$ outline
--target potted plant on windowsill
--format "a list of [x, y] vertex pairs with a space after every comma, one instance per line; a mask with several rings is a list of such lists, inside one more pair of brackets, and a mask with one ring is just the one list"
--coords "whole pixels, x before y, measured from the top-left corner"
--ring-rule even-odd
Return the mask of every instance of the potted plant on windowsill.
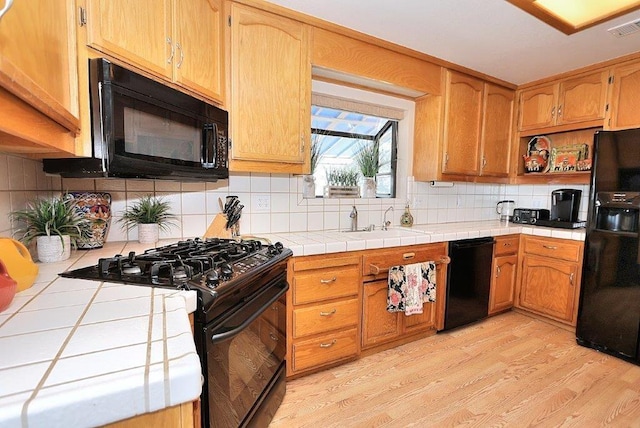
[[370, 144], [359, 142], [359, 150], [356, 156], [356, 161], [361, 173], [363, 177], [361, 194], [363, 198], [376, 198], [376, 183], [375, 178], [379, 170], [379, 145], [375, 142]]
[[88, 239], [91, 233], [90, 224], [75, 208], [75, 200], [61, 197], [56, 197], [49, 199], [38, 199], [27, 204], [27, 209], [10, 213], [13, 219], [24, 224], [15, 233], [22, 236], [18, 238], [27, 245], [35, 239], [37, 254], [39, 261], [46, 263], [62, 261], [68, 259], [71, 253], [71, 247], [75, 247], [78, 243]]
[[317, 165], [321, 157], [321, 144], [319, 140], [319, 135], [315, 134], [312, 139], [310, 158], [310, 174], [303, 176], [303, 198], [316, 198], [316, 186], [314, 173]]
[[128, 207], [122, 214], [122, 217], [117, 221], [128, 231], [137, 226], [138, 230], [138, 241], [141, 243], [156, 243], [159, 239], [159, 230], [165, 231], [169, 229], [176, 217], [170, 213], [170, 204], [160, 198], [149, 195], [145, 195], [137, 202]]
[[326, 173], [328, 185], [324, 188], [324, 197], [340, 197], [357, 198], [359, 195], [359, 188], [357, 184], [359, 173], [355, 170], [347, 168], [338, 168], [334, 169], [328, 169]]

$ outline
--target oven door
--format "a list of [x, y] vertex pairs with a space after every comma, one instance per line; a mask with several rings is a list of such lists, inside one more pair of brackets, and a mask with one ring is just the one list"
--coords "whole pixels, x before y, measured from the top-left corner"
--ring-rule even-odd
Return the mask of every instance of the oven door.
[[263, 290], [260, 294], [231, 312], [227, 318], [205, 327], [204, 332], [207, 341], [205, 345], [206, 359], [207, 396], [203, 411], [204, 426], [215, 427], [228, 427], [245, 426], [251, 423], [252, 419], [265, 417], [259, 413], [267, 412], [272, 414], [279, 405], [284, 394], [284, 371], [286, 348], [286, 303], [285, 294], [288, 288], [285, 277], [282, 277]]

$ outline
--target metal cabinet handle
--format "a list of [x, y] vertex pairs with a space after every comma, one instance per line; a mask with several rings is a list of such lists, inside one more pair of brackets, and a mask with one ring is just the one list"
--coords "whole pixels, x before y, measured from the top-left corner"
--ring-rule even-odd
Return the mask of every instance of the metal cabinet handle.
[[559, 118], [562, 114], [562, 105], [559, 105], [558, 108], [557, 113], [557, 115]]
[[487, 160], [485, 156], [483, 156], [482, 159], [482, 169], [484, 169], [485, 168], [487, 164]]
[[569, 280], [571, 285], [574, 285], [574, 273], [572, 273], [574, 272], [570, 273]]
[[542, 246], [545, 248], [551, 250], [556, 250], [557, 248], [557, 246], [545, 245]]
[[269, 332], [269, 336], [272, 340], [277, 342], [279, 340], [277, 336], [276, 336], [271, 332]]
[[406, 260], [413, 259], [415, 257], [415, 253], [413, 252], [411, 253], [404, 253], [403, 255], [403, 259]]
[[508, 242], [508, 243], [506, 242], [502, 244], [504, 245], [503, 246], [507, 247], [512, 246], [512, 243]]
[[176, 43], [176, 48], [180, 50], [180, 58], [176, 66], [178, 68], [180, 68], [183, 62], [184, 58], [184, 53], [183, 49], [180, 44], [181, 43]]
[[501, 270], [500, 266], [496, 266], [496, 278], [498, 278], [500, 276]]
[[555, 115], [555, 111], [556, 107], [554, 106], [551, 111], [551, 117], [553, 118]]
[[279, 309], [277, 305], [273, 305], [271, 308], [271, 310], [276, 311], [280, 310]]
[[5, 4], [3, 8], [1, 9], [0, 10], [0, 19], [4, 16], [7, 11], [9, 10], [13, 3], [13, 0], [5, 0]]
[[320, 279], [320, 283], [323, 284], [329, 284], [334, 282], [338, 279], [334, 276], [333, 278], [329, 279]]
[[166, 40], [171, 49], [169, 58], [167, 59], [167, 63], [170, 64], [172, 63], [174, 57], [175, 51], [175, 49], [172, 43], [172, 41], [170, 37], [169, 38], [168, 36]]
[[334, 308], [332, 311], [327, 312], [321, 311], [319, 315], [324, 317], [334, 315], [337, 311], [338, 310]]
[[337, 340], [335, 339], [328, 343], [322, 343], [319, 345], [321, 349], [322, 348], [329, 348], [336, 344], [337, 342]]

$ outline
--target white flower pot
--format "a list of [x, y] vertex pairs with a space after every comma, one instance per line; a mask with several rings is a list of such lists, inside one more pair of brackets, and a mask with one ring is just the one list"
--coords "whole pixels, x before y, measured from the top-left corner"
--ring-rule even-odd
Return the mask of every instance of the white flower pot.
[[39, 236], [36, 238], [37, 248], [37, 253], [39, 261], [45, 263], [51, 263], [66, 260], [70, 258], [71, 250], [70, 236], [66, 235], [61, 236], [57, 235], [51, 236]]
[[376, 181], [375, 177], [363, 177], [361, 191], [361, 198], [376, 198]]
[[154, 223], [152, 224], [138, 224], [138, 241], [141, 243], [156, 243], [159, 239], [159, 225]]
[[303, 188], [302, 186], [303, 194], [303, 198], [314, 198], [316, 197], [316, 193], [315, 178], [313, 175], [304, 175], [303, 178]]

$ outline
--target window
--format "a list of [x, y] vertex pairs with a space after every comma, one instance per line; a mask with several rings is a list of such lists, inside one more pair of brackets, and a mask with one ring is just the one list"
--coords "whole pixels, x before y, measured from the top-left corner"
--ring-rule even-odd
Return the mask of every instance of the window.
[[356, 171], [361, 175], [357, 160], [360, 152], [368, 148], [377, 148], [378, 156], [378, 171], [376, 175], [376, 197], [395, 197], [395, 180], [398, 124], [397, 120], [384, 118], [336, 108], [313, 105], [311, 123], [312, 151], [315, 155], [315, 166], [313, 174], [316, 181], [316, 196], [322, 196], [324, 187], [327, 183], [327, 172], [338, 170]]

